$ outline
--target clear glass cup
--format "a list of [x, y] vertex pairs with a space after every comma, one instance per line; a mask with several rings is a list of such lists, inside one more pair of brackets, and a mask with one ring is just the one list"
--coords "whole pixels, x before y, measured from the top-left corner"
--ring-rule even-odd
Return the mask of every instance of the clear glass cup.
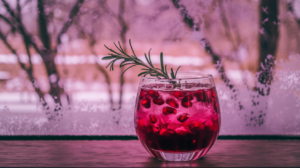
[[199, 159], [207, 153], [214, 143], [219, 133], [221, 121], [220, 118], [220, 111], [217, 93], [215, 87], [212, 75], [206, 75], [199, 73], [191, 72], [177, 73], [177, 79], [158, 79], [155, 77], [142, 77], [140, 81], [136, 102], [134, 118], [134, 123], [137, 135], [140, 141], [147, 151], [154, 157], [161, 160], [170, 161], [187, 161]]

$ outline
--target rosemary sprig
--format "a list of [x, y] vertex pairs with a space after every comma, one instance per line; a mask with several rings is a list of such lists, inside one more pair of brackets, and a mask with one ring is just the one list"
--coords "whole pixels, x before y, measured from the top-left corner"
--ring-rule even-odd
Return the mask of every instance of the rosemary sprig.
[[[162, 78], [169, 79], [170, 79], [170, 78], [167, 71], [167, 65], [164, 65], [163, 60], [163, 54], [161, 51], [160, 55], [160, 59], [161, 69], [157, 68], [154, 67], [152, 62], [151, 59], [150, 54], [151, 48], [149, 51], [147, 56], [145, 52], [145, 57], [148, 64], [148, 65], [138, 58], [135, 53], [131, 44], [131, 40], [129, 40], [130, 47], [132, 51], [132, 55], [127, 54], [123, 49], [120, 43], [121, 42], [118, 42], [118, 46], [114, 43], [115, 47], [119, 50], [118, 51], [112, 50], [114, 49], [109, 48], [105, 45], [104, 45], [111, 53], [108, 54], [108, 56], [103, 57], [102, 60], [111, 60], [111, 61], [106, 67], [106, 68], [110, 66], [110, 71], [113, 71], [113, 67], [115, 62], [119, 60], [124, 60], [120, 63], [120, 67], [125, 67], [123, 66], [131, 65], [125, 69], [122, 73], [121, 76], [129, 69], [139, 65], [144, 67], [141, 70], [143, 71], [137, 75], [140, 76], [142, 75], [145, 76], [149, 74], [151, 76], [155, 76], [160, 79]], [[179, 66], [176, 71], [175, 74], [173, 68], [171, 68], [171, 79], [175, 79], [178, 71], [181, 66]]]

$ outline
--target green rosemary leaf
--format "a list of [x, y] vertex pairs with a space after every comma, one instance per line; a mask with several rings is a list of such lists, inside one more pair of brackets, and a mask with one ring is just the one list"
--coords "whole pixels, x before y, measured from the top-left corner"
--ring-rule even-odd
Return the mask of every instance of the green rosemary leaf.
[[164, 73], [164, 69], [163, 58], [163, 53], [161, 51], [160, 56], [161, 69], [162, 73]]
[[115, 61], [114, 59], [111, 63], [110, 67], [110, 71], [113, 71], [113, 66], [115, 62], [117, 59]]
[[[145, 52], [145, 57], [147, 62], [145, 63], [140, 59], [137, 57], [133, 49], [131, 42], [131, 40], [129, 40], [129, 44], [132, 52], [132, 55], [127, 54], [118, 40], [118, 46], [115, 42], [114, 44], [117, 49], [118, 50], [114, 50], [110, 48], [109, 48], [105, 45], [104, 45], [111, 53], [108, 54], [108, 56], [103, 57], [102, 60], [111, 60], [109, 64], [105, 67], [107, 68], [110, 67], [110, 71], [113, 71], [114, 63], [119, 60], [122, 60], [121, 64], [120, 62], [120, 67], [123, 67], [129, 65], [129, 67], [120, 75], [122, 75], [129, 69], [133, 67], [138, 65], [143, 67], [142, 69], [143, 73], [142, 71], [138, 76], [142, 76], [141, 75], [145, 76], [149, 74], [151, 76], [155, 76], [160, 79], [162, 78], [169, 79], [170, 79], [167, 70], [167, 65], [164, 65], [163, 60], [163, 54], [161, 51], [160, 55], [160, 59], [161, 69], [157, 68], [154, 67], [151, 58], [150, 54], [151, 48], [148, 52], [148, 57]], [[176, 71], [175, 75], [173, 69], [171, 69], [171, 77], [174, 79], [176, 76], [177, 72], [180, 67], [176, 70]]]
[[133, 65], [124, 70], [122, 74], [121, 75], [122, 77], [124, 73], [129, 69], [137, 65]]
[[[167, 70], [167, 63], [165, 66], [165, 75], [168, 76]], [[168, 78], [169, 78], [170, 77], [168, 77]]]
[[134, 51], [131, 43], [131, 39], [129, 39], [129, 43], [134, 57], [137, 58], [137, 57]]
[[149, 73], [147, 72], [142, 72], [137, 75], [139, 76]]
[[171, 75], [172, 79], [176, 79], [175, 78], [174, 72], [172, 67], [171, 70]]
[[133, 64], [135, 63], [126, 63], [125, 65], [125, 63], [119, 66], [122, 67]]
[[123, 49], [119, 41], [118, 42], [120, 50], [124, 55], [128, 56], [124, 50]]
[[[120, 55], [120, 54], [113, 50], [109, 48], [105, 45], [104, 45], [108, 50], [118, 55]], [[112, 55], [112, 54], [111, 53], [111, 55]]]
[[102, 60], [109, 60], [114, 58], [110, 56], [105, 56], [107, 57], [103, 57]]
[[113, 43], [117, 49], [121, 52], [121, 49], [114, 43], [116, 42]]
[[151, 48], [150, 49], [148, 53], [148, 56], [150, 61], [150, 65], [153, 69], [154, 67], [151, 60], [150, 54]]
[[148, 59], [147, 55], [145, 54], [146, 61], [147, 61], [150, 66], [151, 66], [151, 64], [149, 60]]
[[113, 64], [113, 61], [109, 63], [106, 67], [106, 68], [112, 64]]
[[175, 78], [173, 79], [176, 79], [177, 73], [179, 69], [181, 66], [179, 66], [176, 71], [175, 74]]

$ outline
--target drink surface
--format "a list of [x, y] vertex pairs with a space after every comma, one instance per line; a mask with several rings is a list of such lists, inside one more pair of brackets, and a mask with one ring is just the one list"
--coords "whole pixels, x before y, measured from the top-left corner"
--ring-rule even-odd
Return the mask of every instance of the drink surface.
[[174, 90], [160, 89], [156, 89], [155, 85], [147, 85], [140, 88], [140, 91], [137, 98], [137, 102], [135, 112], [135, 126], [137, 134], [144, 147], [151, 153], [154, 154], [153, 150], [156, 151], [160, 151], [176, 153], [181, 152], [198, 151], [208, 149], [214, 142], [218, 134], [220, 126], [220, 117], [219, 105], [215, 87], [205, 87], [194, 89], [181, 89]]

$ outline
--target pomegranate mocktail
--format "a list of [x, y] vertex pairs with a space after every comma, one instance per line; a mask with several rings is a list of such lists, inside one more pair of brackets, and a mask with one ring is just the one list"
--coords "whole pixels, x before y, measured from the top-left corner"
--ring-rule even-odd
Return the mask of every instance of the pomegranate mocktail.
[[190, 84], [191, 87], [184, 89], [171, 89], [158, 84], [149, 84], [141, 86], [137, 99], [137, 102], [135, 112], [135, 122], [136, 132], [140, 141], [150, 154], [159, 159], [165, 159], [160, 154], [161, 152], [174, 153], [179, 153], [194, 152], [192, 160], [202, 157], [209, 149], [212, 146], [218, 135], [220, 127], [220, 113], [218, 100], [215, 87], [208, 85], [194, 84]]

